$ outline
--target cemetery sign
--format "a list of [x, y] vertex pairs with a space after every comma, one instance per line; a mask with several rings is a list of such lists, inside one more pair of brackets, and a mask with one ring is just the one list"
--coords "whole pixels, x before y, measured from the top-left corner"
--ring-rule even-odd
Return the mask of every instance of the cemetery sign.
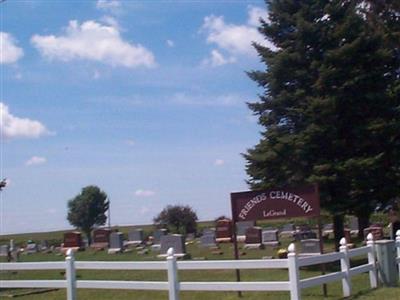
[[320, 214], [319, 194], [317, 185], [308, 185], [303, 187], [291, 188], [272, 189], [261, 191], [254, 191], [231, 193], [231, 197], [232, 215], [234, 222], [243, 221], [267, 219], [287, 218], [296, 217], [318, 217]]

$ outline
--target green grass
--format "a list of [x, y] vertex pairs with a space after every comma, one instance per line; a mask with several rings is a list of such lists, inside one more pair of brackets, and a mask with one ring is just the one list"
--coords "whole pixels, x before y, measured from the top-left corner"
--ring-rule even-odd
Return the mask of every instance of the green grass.
[[[167, 280], [166, 271], [139, 271], [79, 270], [77, 274], [78, 280], [112, 280], [163, 281]], [[89, 290], [79, 289], [78, 294], [78, 299], [94, 299], [98, 300], [117, 299], [125, 300], [132, 299], [168, 299], [167, 292], [145, 291], [108, 290]], [[373, 291], [369, 290], [369, 280], [367, 274], [363, 274], [353, 277], [353, 299], [375, 299], [383, 300], [400, 299], [400, 288], [383, 288]], [[103, 261], [131, 261], [158, 260], [155, 253], [150, 253], [146, 255], [138, 255], [136, 251], [121, 254], [109, 255], [104, 251], [97, 252], [90, 250], [76, 253], [76, 260]], [[215, 270], [213, 271], [178, 271], [179, 281], [236, 281], [235, 272], [231, 270]], [[64, 279], [64, 274], [60, 271], [48, 270], [50, 271], [34, 271], [0, 272], [0, 278], [5, 280], [40, 279]], [[261, 270], [241, 270], [242, 281], [273, 281], [288, 280], [288, 270]], [[222, 255], [213, 255], [208, 249], [199, 247], [196, 243], [187, 245], [187, 252], [191, 254], [191, 258], [212, 260], [219, 259], [233, 259], [233, 244], [221, 244]], [[225, 300], [238, 299], [237, 293], [233, 292], [181, 292], [181, 299], [220, 299]], [[289, 292], [243, 292], [243, 299], [256, 300], [289, 299]], [[37, 300], [66, 299], [65, 290], [62, 289], [41, 294], [18, 297], [23, 300]], [[55, 254], [45, 254], [40, 253], [31, 255], [22, 255], [20, 260], [24, 262], [33, 261], [57, 261], [64, 260], [63, 256]], [[240, 250], [243, 259], [255, 259], [265, 256], [276, 256], [276, 249], [268, 248], [260, 250]], [[323, 299], [322, 287], [314, 287], [302, 291], [303, 299], [310, 300]], [[328, 299], [342, 299], [341, 282], [336, 282], [328, 285]], [[301, 276], [305, 278], [319, 275], [320, 271], [317, 266], [301, 269]], [[340, 267], [336, 264], [327, 266], [327, 272], [334, 272]], [[0, 290], [0, 297], [10, 293], [16, 292], [16, 290]], [[332, 241], [326, 241], [325, 248], [332, 250], [333, 246]], [[353, 265], [363, 263], [366, 259], [352, 260]], [[289, 240], [285, 240], [282, 247], [287, 247]]]

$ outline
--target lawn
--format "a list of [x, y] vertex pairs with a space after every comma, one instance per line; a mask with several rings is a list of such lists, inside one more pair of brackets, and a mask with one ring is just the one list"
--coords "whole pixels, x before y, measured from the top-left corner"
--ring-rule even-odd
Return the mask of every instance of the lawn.
[[[137, 271], [79, 270], [77, 274], [78, 280], [130, 280], [163, 281], [167, 280], [165, 271]], [[113, 299], [168, 299], [168, 294], [164, 292], [113, 290], [86, 290], [80, 289], [78, 293], [78, 299], [96, 299], [100, 300]], [[353, 299], [396, 299], [400, 299], [400, 288], [382, 288], [370, 292], [368, 274], [364, 274], [353, 277]], [[132, 261], [157, 260], [155, 252], [144, 255], [140, 255], [135, 251], [128, 253], [109, 255], [103, 251], [97, 252], [89, 250], [76, 253], [76, 260], [97, 261]], [[231, 270], [216, 270], [214, 271], [179, 271], [179, 281], [235, 281], [235, 272]], [[222, 254], [218, 255], [212, 254], [208, 249], [200, 247], [195, 243], [187, 245], [187, 252], [191, 254], [192, 259], [210, 260], [217, 259], [233, 259], [233, 249], [232, 244], [221, 244]], [[242, 281], [276, 281], [289, 279], [286, 270], [263, 270], [241, 270]], [[4, 272], [0, 273], [0, 279], [64, 279], [62, 271], [32, 271]], [[233, 292], [181, 292], [181, 299], [221, 299], [225, 300], [238, 298], [237, 293]], [[262, 299], [290, 299], [287, 292], [244, 292], [242, 298], [255, 300]], [[18, 298], [23, 299], [37, 300], [66, 299], [65, 290], [59, 290], [48, 292], [41, 294], [22, 296]], [[269, 247], [261, 250], [240, 250], [243, 259], [254, 259], [266, 256], [275, 256], [276, 250]], [[63, 256], [56, 254], [47, 254], [40, 253], [31, 255], [21, 255], [21, 261], [57, 261], [64, 260]], [[336, 282], [328, 285], [328, 299], [342, 299], [341, 282]], [[303, 299], [323, 299], [321, 286], [303, 290]], [[302, 278], [320, 275], [319, 267], [311, 267], [300, 270]], [[17, 290], [1, 290], [0, 297], [17, 292]], [[338, 265], [328, 265], [328, 272], [338, 271]], [[366, 261], [361, 258], [352, 261], [353, 266]], [[326, 241], [325, 247], [332, 250], [333, 246], [331, 241]], [[289, 240], [284, 242], [283, 247], [287, 246]]]

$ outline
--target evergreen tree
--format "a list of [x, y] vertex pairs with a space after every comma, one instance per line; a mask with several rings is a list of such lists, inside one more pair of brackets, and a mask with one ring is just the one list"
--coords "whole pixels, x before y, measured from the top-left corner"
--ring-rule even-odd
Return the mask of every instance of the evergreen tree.
[[300, 184], [306, 182], [317, 182], [320, 186], [322, 206], [334, 215], [336, 244], [343, 235], [343, 215], [351, 211], [365, 221], [378, 203], [384, 203], [399, 194], [400, 172], [400, 113], [399, 72], [400, 68], [398, 24], [394, 19], [400, 11], [389, 1], [381, 1], [381, 6], [374, 6], [367, 1], [271, 0], [266, 2], [269, 12], [269, 21], [261, 21], [260, 32], [279, 49], [275, 51], [258, 44], [254, 45], [265, 65], [265, 70], [249, 72], [249, 76], [265, 89], [258, 102], [249, 104], [250, 109], [259, 117], [259, 123], [264, 128], [260, 142], [245, 154], [250, 187], [254, 189]]

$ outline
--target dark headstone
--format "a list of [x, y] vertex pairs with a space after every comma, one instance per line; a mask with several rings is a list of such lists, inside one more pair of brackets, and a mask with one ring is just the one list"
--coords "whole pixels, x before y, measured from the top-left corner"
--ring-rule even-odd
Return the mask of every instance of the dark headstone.
[[233, 234], [232, 229], [232, 221], [227, 219], [221, 219], [223, 220], [218, 220], [216, 226], [216, 239], [231, 239]]
[[320, 246], [320, 240], [318, 239], [307, 239], [305, 240], [301, 240], [301, 253], [306, 254], [316, 254], [321, 253]]
[[366, 239], [369, 233], [372, 233], [374, 241], [375, 240], [379, 240], [384, 238], [383, 228], [380, 226], [371, 226], [369, 227], [364, 229], [363, 234], [364, 232], [364, 238]]
[[64, 233], [63, 246], [65, 248], [81, 248], [82, 246], [82, 240], [81, 233], [79, 232], [66, 232], [68, 233]]
[[160, 254], [166, 254], [169, 248], [173, 248], [175, 254], [184, 254], [186, 253], [184, 237], [183, 235], [175, 234], [171, 235], [167, 235], [161, 236], [161, 245]]
[[261, 244], [262, 240], [262, 229], [259, 227], [251, 227], [246, 230], [245, 244]]
[[93, 243], [109, 243], [109, 239], [111, 232], [111, 230], [106, 228], [101, 228], [99, 229], [95, 229], [93, 232]]
[[295, 239], [298, 241], [310, 239], [315, 239], [317, 238], [317, 234], [315, 232], [311, 231], [299, 231], [301, 232], [296, 232], [294, 235]]

